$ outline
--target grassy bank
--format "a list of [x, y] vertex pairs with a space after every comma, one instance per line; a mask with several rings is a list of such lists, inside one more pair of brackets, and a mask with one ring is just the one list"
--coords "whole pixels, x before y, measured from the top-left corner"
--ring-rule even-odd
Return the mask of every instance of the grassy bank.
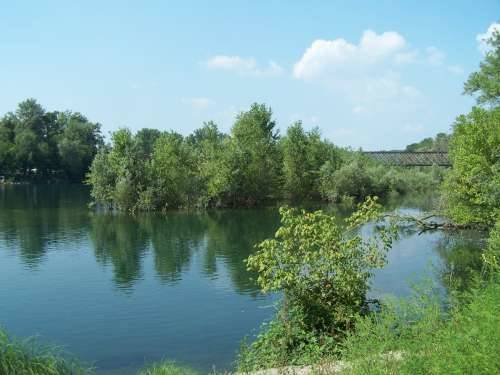
[[[18, 340], [9, 336], [0, 326], [0, 375], [91, 375], [95, 374], [94, 369], [88, 366], [60, 351], [55, 348], [41, 345], [33, 339], [22, 340]], [[158, 363], [139, 371], [137, 375], [196, 375], [197, 372], [188, 368], [180, 366], [172, 362], [167, 361]]]
[[78, 361], [71, 359], [54, 349], [38, 345], [33, 339], [21, 341], [12, 338], [4, 331], [0, 327], [0, 374], [5, 375], [65, 375], [69, 374], [74, 375], [83, 375], [91, 374], [91, 369], [82, 365]]
[[[497, 279], [484, 286], [477, 286], [463, 296], [469, 302], [455, 308], [449, 316], [444, 315], [439, 302], [420, 296], [408, 301], [394, 305], [378, 315], [361, 320], [355, 333], [348, 337], [342, 355], [343, 359], [350, 362], [352, 367], [348, 368], [347, 373], [360, 374], [487, 374], [500, 373], [500, 363], [497, 356], [500, 351], [500, 318], [498, 314], [500, 303], [500, 284]], [[386, 354], [393, 352], [401, 353], [401, 359]]]

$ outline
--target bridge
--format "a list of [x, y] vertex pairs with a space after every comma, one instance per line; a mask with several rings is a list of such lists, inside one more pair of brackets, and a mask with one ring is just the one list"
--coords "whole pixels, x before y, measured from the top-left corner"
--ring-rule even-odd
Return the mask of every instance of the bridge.
[[435, 165], [448, 167], [452, 166], [447, 152], [435, 151], [409, 152], [411, 151], [370, 151], [368, 152], [363, 152], [363, 154], [380, 162], [385, 164], [411, 167], [416, 166], [430, 166]]

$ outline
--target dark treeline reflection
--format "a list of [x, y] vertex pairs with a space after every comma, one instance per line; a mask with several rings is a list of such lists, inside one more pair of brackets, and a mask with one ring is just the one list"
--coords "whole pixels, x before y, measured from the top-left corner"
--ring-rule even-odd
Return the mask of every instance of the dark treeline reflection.
[[[214, 279], [228, 277], [231, 283], [227, 288], [234, 288], [238, 293], [258, 294], [258, 289], [254, 281], [255, 276], [248, 272], [243, 262], [254, 249], [255, 244], [273, 235], [279, 224], [279, 216], [276, 208], [262, 209], [222, 210], [185, 212], [172, 212], [166, 215], [156, 214], [143, 214], [135, 216], [120, 213], [96, 212], [88, 209], [89, 187], [78, 185], [20, 185], [16, 186], [0, 186], [0, 251], [14, 254], [29, 268], [41, 267], [49, 252], [75, 251], [88, 252], [94, 256], [98, 264], [112, 269], [114, 284], [121, 289], [131, 290], [137, 282], [152, 272], [161, 283], [174, 284], [182, 280], [185, 273], [191, 270], [203, 277]], [[439, 233], [435, 248], [441, 259], [440, 280], [446, 288], [464, 288], [471, 271], [480, 267], [481, 234], [468, 232], [450, 234]], [[409, 201], [395, 199], [383, 203], [389, 208], [421, 207], [425, 209], [434, 205], [431, 199], [415, 197]], [[400, 235], [403, 241], [411, 241], [418, 233], [415, 228], [401, 228]], [[348, 215], [351, 209], [338, 206], [325, 207], [340, 218]], [[417, 214], [418, 210], [410, 209], [411, 213]]]
[[98, 263], [113, 265], [115, 283], [121, 288], [130, 288], [135, 281], [143, 277], [143, 258], [148, 254], [152, 254], [156, 276], [164, 283], [175, 283], [181, 280], [183, 273], [193, 266], [192, 261], [194, 254], [199, 255], [201, 260], [199, 272], [210, 278], [217, 278], [222, 268], [228, 273], [235, 289], [240, 292], [256, 294], [257, 288], [243, 261], [254, 250], [254, 244], [273, 234], [277, 227], [279, 220], [276, 210], [232, 210], [217, 212], [205, 212], [197, 213], [179, 212], [166, 215], [153, 214], [134, 216], [123, 214], [104, 213], [90, 215], [90, 236]]
[[[258, 209], [181, 212], [172, 212], [167, 215], [153, 214], [132, 215], [106, 212], [93, 212], [88, 209], [89, 188], [79, 185], [20, 185], [16, 186], [0, 186], [0, 251], [15, 253], [28, 268], [41, 267], [49, 252], [70, 251], [90, 251], [95, 257], [97, 263], [112, 268], [114, 284], [121, 289], [130, 289], [148, 273], [153, 272], [162, 283], [170, 284], [180, 282], [184, 273], [197, 266], [194, 271], [208, 278], [217, 278], [222, 275], [228, 275], [237, 292], [255, 294], [259, 292], [243, 261], [254, 249], [254, 244], [273, 235], [279, 223], [279, 217], [276, 209]], [[151, 257], [154, 270], [144, 269], [146, 257]]]
[[0, 185], [0, 240], [5, 243], [6, 250], [0, 246], [0, 250], [8, 251], [12, 249], [18, 249], [19, 256], [28, 267], [36, 267], [44, 257], [49, 245], [66, 242], [69, 238], [73, 241], [78, 241], [86, 238], [86, 233], [88, 212], [86, 205], [89, 200], [89, 190], [86, 186], [78, 185], [18, 185], [14, 186], [6, 185]]

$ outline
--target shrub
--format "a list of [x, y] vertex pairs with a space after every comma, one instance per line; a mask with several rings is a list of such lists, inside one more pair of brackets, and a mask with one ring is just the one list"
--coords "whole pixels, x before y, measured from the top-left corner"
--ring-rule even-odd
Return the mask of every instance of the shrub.
[[266, 240], [258, 245], [258, 251], [247, 259], [248, 270], [257, 271], [259, 275], [257, 280], [264, 292], [283, 292], [284, 301], [276, 318], [251, 346], [245, 348], [240, 354], [239, 367], [246, 370], [259, 367], [274, 366], [293, 361], [301, 364], [313, 361], [328, 353], [332, 354], [347, 331], [353, 329], [356, 316], [369, 311], [366, 296], [368, 284], [373, 268], [380, 267], [385, 263], [385, 254], [395, 236], [393, 228], [380, 227], [378, 233], [368, 240], [364, 240], [356, 233], [364, 222], [379, 219], [379, 206], [374, 198], [368, 198], [350, 218], [346, 219], [345, 228], [338, 225], [336, 218], [321, 211], [307, 212], [294, 209], [280, 208], [281, 225], [273, 239]]
[[392, 192], [403, 194], [414, 192], [423, 192], [438, 188], [443, 179], [444, 173], [443, 168], [436, 166], [428, 167], [420, 169], [414, 168], [410, 169], [401, 167], [384, 165], [371, 161], [360, 155], [355, 155], [353, 158], [338, 169], [334, 168], [327, 163], [321, 169], [321, 192], [324, 199], [335, 202], [339, 202], [345, 197], [352, 197], [359, 201], [364, 199], [369, 195], [376, 195], [382, 197], [386, 196]]

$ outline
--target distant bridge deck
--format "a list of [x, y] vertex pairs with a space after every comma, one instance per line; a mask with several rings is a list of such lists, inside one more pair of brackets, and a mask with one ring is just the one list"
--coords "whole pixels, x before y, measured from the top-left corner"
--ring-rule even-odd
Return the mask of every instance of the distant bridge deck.
[[382, 163], [390, 165], [407, 166], [430, 166], [434, 165], [450, 167], [451, 165], [447, 152], [433, 151], [418, 152], [400, 151], [368, 151], [362, 153]]

